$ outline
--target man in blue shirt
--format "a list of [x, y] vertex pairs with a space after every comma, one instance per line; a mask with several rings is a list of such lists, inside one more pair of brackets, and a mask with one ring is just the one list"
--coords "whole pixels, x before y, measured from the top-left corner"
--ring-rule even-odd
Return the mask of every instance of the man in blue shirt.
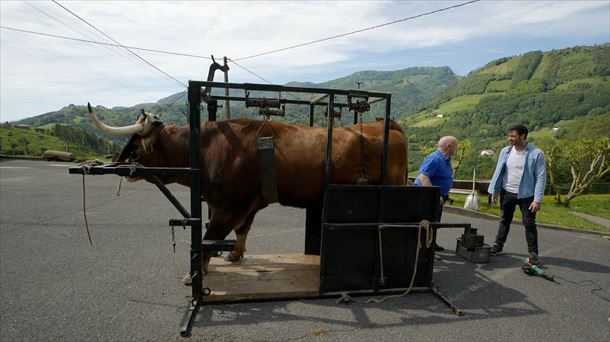
[[[442, 214], [443, 204], [447, 200], [453, 181], [453, 169], [451, 163], [451, 157], [455, 155], [458, 147], [458, 140], [452, 136], [444, 136], [439, 141], [437, 145], [438, 149], [427, 157], [421, 165], [418, 176], [415, 181], [415, 185], [420, 186], [439, 186], [441, 189], [441, 199], [437, 214], [436, 220], [440, 222]], [[436, 250], [441, 251], [445, 249], [435, 243], [434, 244]]]
[[508, 128], [508, 135], [509, 145], [501, 150], [495, 171], [487, 191], [492, 195], [492, 202], [497, 203], [499, 195], [502, 214], [496, 239], [491, 251], [492, 256], [501, 254], [508, 235], [516, 206], [519, 206], [525, 231], [529, 255], [528, 262], [532, 264], [538, 264], [538, 245], [536, 220], [536, 213], [540, 210], [546, 184], [546, 168], [544, 154], [541, 150], [527, 143], [528, 129], [519, 123]]

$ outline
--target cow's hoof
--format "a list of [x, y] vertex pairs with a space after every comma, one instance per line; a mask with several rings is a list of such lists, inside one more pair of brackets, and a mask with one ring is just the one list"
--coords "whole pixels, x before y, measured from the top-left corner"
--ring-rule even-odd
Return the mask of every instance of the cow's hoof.
[[183, 284], [186, 286], [192, 286], [192, 278], [189, 273], [187, 273], [182, 280]]
[[227, 261], [233, 262], [237, 261], [242, 258], [244, 257], [242, 256], [244, 255], [231, 252], [231, 253], [228, 254], [225, 259]]

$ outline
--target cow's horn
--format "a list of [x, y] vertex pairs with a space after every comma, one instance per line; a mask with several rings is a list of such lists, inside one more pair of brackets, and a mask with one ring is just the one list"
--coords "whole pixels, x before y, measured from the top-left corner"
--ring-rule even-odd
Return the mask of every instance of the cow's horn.
[[130, 136], [134, 134], [141, 134], [145, 127], [141, 124], [136, 124], [128, 126], [120, 127], [115, 127], [109, 126], [105, 124], [101, 121], [98, 118], [92, 110], [90, 103], [88, 103], [88, 107], [89, 115], [91, 119], [97, 128], [103, 131], [108, 134], [112, 135], [121, 136]]

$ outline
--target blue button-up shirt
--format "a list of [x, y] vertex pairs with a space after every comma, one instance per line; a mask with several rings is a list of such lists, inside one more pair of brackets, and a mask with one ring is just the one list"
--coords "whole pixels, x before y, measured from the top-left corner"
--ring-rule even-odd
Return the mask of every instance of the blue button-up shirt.
[[[543, 200], [546, 183], [546, 168], [544, 154], [540, 149], [528, 144], [526, 148], [525, 164], [522, 177], [520, 183], [517, 198], [526, 198], [534, 196], [534, 201], [539, 203]], [[506, 165], [509, 154], [513, 150], [513, 146], [506, 146], [501, 151], [498, 160], [496, 168], [488, 189], [488, 193], [493, 194], [499, 193], [502, 188], [503, 177], [506, 170]]]

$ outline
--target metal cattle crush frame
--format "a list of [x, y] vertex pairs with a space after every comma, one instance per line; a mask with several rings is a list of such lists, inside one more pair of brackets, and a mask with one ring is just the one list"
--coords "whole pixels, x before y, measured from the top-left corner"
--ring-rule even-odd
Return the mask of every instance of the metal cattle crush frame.
[[[235, 240], [202, 241], [203, 222], [201, 200], [201, 157], [200, 153], [201, 115], [201, 103], [206, 103], [209, 121], [216, 121], [219, 100], [240, 101], [246, 103], [246, 107], [258, 107], [261, 114], [266, 116], [279, 114], [278, 108], [288, 105], [309, 105], [310, 125], [314, 126], [314, 107], [325, 107], [328, 137], [326, 154], [324, 204], [322, 208], [307, 208], [305, 243], [305, 254], [320, 255], [320, 273], [318, 297], [337, 296], [348, 292], [353, 295], [366, 294], [387, 294], [403, 292], [407, 287], [414, 292], [429, 292], [439, 298], [457, 314], [462, 312], [442, 296], [432, 282], [433, 249], [428, 246], [420, 249], [418, 245], [425, 242], [425, 238], [420, 236], [422, 219], [431, 222], [428, 228], [461, 228], [470, 229], [470, 224], [442, 224], [437, 222], [436, 211], [440, 199], [438, 187], [416, 187], [387, 185], [388, 144], [391, 94], [364, 91], [280, 86], [276, 85], [226, 83], [206, 81], [189, 81], [188, 93], [190, 136], [190, 166], [186, 168], [143, 167], [132, 164], [110, 164], [99, 166], [83, 166], [70, 168], [68, 173], [88, 175], [114, 174], [120, 176], [142, 176], [157, 186], [184, 217], [179, 219], [169, 219], [170, 226], [191, 226], [190, 272], [192, 279], [192, 295], [187, 315], [181, 329], [181, 336], [189, 336], [195, 316], [211, 290], [205, 287], [201, 274], [202, 253], [206, 251], [230, 251], [234, 249]], [[337, 109], [346, 108], [354, 112], [354, 123], [358, 122], [358, 115], [369, 110], [370, 105], [385, 100], [385, 118], [381, 184], [369, 185], [330, 184], [333, 127]], [[184, 208], [159, 179], [158, 175], [190, 175], [190, 212]], [[213, 95], [213, 88], [243, 90], [246, 96]], [[312, 99], [289, 99], [280, 97], [282, 93], [297, 93], [318, 95]], [[277, 98], [250, 98], [249, 91], [277, 93]], [[209, 71], [213, 80], [213, 65]], [[342, 97], [345, 102], [335, 100]]]

